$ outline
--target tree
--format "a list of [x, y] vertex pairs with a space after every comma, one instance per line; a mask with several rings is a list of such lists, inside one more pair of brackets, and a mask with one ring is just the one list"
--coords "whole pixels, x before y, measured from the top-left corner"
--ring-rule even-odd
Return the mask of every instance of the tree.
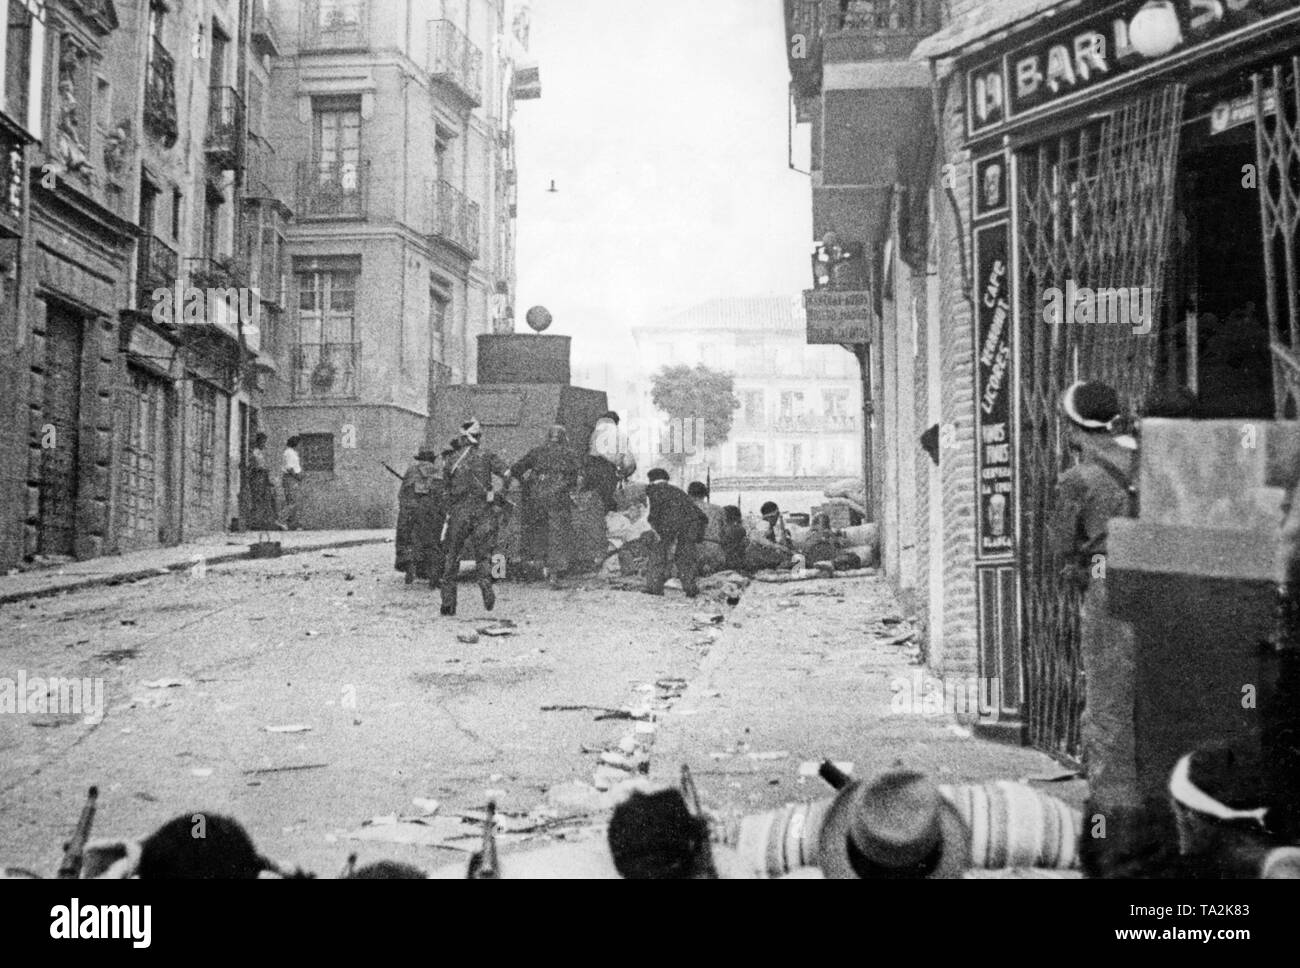
[[671, 420], [680, 422], [676, 438], [685, 442], [687, 449], [673, 447], [672, 459], [679, 464], [685, 463], [688, 450], [698, 452], [726, 441], [732, 427], [734, 411], [741, 405], [734, 392], [734, 374], [713, 370], [701, 364], [693, 368], [685, 365], [665, 366], [653, 375], [651, 399], [656, 407], [668, 415]]

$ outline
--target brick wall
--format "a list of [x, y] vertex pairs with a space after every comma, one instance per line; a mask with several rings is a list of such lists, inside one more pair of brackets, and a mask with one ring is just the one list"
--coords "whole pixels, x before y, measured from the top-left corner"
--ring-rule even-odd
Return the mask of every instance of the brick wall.
[[963, 137], [963, 86], [959, 75], [944, 81], [940, 161], [950, 165], [949, 189], [941, 183], [936, 228], [938, 235], [942, 330], [940, 348], [944, 390], [940, 424], [952, 428], [950, 445], [941, 451], [941, 497], [943, 508], [944, 611], [942, 652], [930, 659], [944, 673], [973, 674], [977, 671], [974, 567], [974, 395], [972, 311], [968, 284], [970, 187], [968, 167], [956, 155]]

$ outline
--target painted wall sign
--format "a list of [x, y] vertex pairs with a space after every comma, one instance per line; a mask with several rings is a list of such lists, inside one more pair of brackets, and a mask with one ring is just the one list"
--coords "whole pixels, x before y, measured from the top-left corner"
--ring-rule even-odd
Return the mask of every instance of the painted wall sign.
[[[1237, 127], [1254, 122], [1256, 117], [1256, 107], [1254, 95], [1250, 94], [1216, 103], [1211, 111], [1210, 118], [1211, 134], [1217, 135]], [[1265, 114], [1273, 114], [1276, 109], [1275, 92], [1270, 89], [1263, 93]]]
[[981, 559], [1009, 558], [1015, 556], [1015, 437], [1012, 423], [1014, 382], [1009, 238], [1010, 224], [1006, 221], [974, 230], [977, 300], [975, 404], [976, 416], [977, 557]]
[[1069, 96], [1175, 56], [1194, 45], [1222, 38], [1281, 11], [1300, 8], [1300, 0], [1159, 0], [1124, 0], [1028, 43], [1015, 47], [997, 59], [980, 63], [968, 72], [967, 122], [969, 134], [974, 135]]
[[973, 183], [974, 217], [978, 219], [1007, 210], [1009, 203], [1009, 167], [1006, 152], [1000, 151], [993, 155], [978, 159], [973, 162]]
[[875, 317], [872, 293], [868, 290], [845, 290], [822, 289], [804, 291], [804, 304], [807, 320], [807, 344], [865, 344], [871, 342], [871, 327]]

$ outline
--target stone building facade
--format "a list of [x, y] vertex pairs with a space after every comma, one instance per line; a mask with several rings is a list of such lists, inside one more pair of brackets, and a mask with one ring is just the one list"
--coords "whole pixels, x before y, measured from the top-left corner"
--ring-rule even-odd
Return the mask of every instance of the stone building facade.
[[285, 366], [270, 379], [266, 423], [276, 449], [292, 434], [304, 437], [304, 527], [387, 527], [394, 523], [393, 481], [381, 462], [405, 464], [424, 438], [430, 387], [473, 380], [477, 334], [512, 330], [514, 276], [513, 193], [513, 51], [522, 46], [527, 27], [498, 0], [444, 0], [424, 5], [395, 0], [305, 0], [277, 5], [288, 46], [272, 70], [268, 109], [295, 215], [285, 237], [293, 301], [281, 343]]
[[[390, 0], [10, 0], [0, 57], [5, 62], [0, 144], [5, 190], [0, 224], [0, 568], [171, 545], [244, 525], [251, 442], [265, 431], [275, 480], [280, 448], [293, 433], [305, 436], [309, 495], [305, 527], [374, 527], [392, 524], [393, 488], [379, 461], [403, 462], [422, 437], [429, 385], [471, 378], [476, 333], [513, 327], [513, 63], [526, 57], [527, 8], [490, 0], [429, 4]], [[530, 65], [519, 98], [537, 97], [536, 68]]]

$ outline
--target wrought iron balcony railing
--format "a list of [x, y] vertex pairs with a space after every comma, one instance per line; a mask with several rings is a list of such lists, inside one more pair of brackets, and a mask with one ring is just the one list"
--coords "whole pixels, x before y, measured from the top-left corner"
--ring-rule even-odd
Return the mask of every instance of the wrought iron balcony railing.
[[365, 0], [304, 0], [301, 9], [301, 25], [300, 48], [304, 50], [345, 50], [366, 49], [369, 44], [369, 3]]
[[236, 165], [240, 156], [240, 140], [244, 130], [244, 102], [234, 87], [218, 87], [210, 89], [205, 150], [213, 157], [232, 167]]
[[435, 181], [430, 186], [431, 209], [432, 217], [429, 233], [456, 246], [473, 258], [478, 258], [480, 242], [480, 208], [477, 203], [469, 200], [464, 194], [445, 181]]
[[298, 165], [295, 214], [298, 219], [366, 219], [371, 162], [364, 160], [355, 162], [305, 162]]
[[201, 256], [185, 258], [185, 263], [189, 285], [203, 289], [225, 289], [246, 287], [248, 280], [248, 275], [245, 267], [234, 257], [217, 258]]
[[827, 35], [824, 40], [824, 56], [827, 61], [846, 60], [899, 59], [907, 57], [918, 42], [940, 26], [937, 0], [833, 0], [831, 14], [825, 21]]
[[282, 48], [272, 19], [267, 9], [265, 0], [254, 0], [252, 7], [250, 38], [252, 44], [257, 53], [263, 56], [275, 57], [280, 55]]
[[155, 39], [152, 44], [148, 66], [144, 104], [144, 125], [149, 132], [162, 140], [166, 147], [174, 146], [178, 136], [177, 107], [175, 89], [175, 69], [173, 56]]
[[22, 233], [26, 183], [26, 146], [30, 140], [26, 133], [4, 115], [0, 115], [0, 237], [19, 237]]
[[481, 104], [482, 90], [483, 54], [453, 22], [445, 20], [429, 21], [428, 49], [429, 53], [428, 71], [433, 77], [451, 84], [475, 106]]
[[933, 0], [840, 0], [838, 15], [832, 18], [833, 27], [840, 30], [861, 31], [876, 33], [913, 33], [932, 30], [937, 26], [933, 22], [935, 15]]
[[357, 342], [336, 342], [332, 343], [298, 343], [292, 349], [293, 395], [298, 398], [355, 397], [357, 392], [361, 344]]
[[276, 153], [272, 145], [264, 138], [250, 130], [246, 135], [244, 158], [244, 171], [243, 192], [245, 198], [256, 199], [276, 198]]
[[152, 311], [155, 305], [154, 294], [160, 290], [174, 290], [180, 278], [180, 266], [176, 249], [156, 236], [149, 235], [139, 239], [137, 273], [137, 294], [136, 309], [144, 311]]

